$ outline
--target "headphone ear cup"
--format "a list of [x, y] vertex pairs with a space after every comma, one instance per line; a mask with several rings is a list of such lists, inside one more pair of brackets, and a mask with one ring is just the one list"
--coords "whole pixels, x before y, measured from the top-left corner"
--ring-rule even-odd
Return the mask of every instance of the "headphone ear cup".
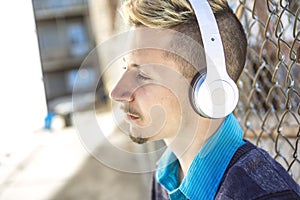
[[190, 102], [195, 112], [201, 116], [207, 118], [221, 118], [226, 116], [233, 111], [236, 106], [238, 99], [238, 89], [235, 83], [230, 79], [232, 81], [230, 82], [222, 80], [214, 81], [208, 84], [206, 82], [206, 73], [198, 72], [193, 79], [191, 83], [189, 95]]
[[198, 94], [200, 86], [201, 86], [204, 81], [206, 77], [206, 72], [198, 72], [194, 77], [192, 81], [191, 82], [190, 90], [189, 92], [189, 96], [190, 102], [195, 112], [199, 114], [200, 116], [207, 117], [199, 108], [198, 110], [197, 101], [199, 101], [196, 94]]

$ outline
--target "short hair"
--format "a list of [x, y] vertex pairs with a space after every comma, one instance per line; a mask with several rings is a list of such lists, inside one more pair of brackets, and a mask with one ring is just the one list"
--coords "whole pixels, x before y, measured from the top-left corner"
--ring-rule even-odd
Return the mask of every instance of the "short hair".
[[[132, 26], [142, 26], [152, 28], [165, 28], [175, 30], [188, 36], [203, 46], [201, 35], [195, 14], [188, 0], [125, 0], [122, 6], [122, 11], [123, 15]], [[242, 71], [245, 64], [247, 48], [247, 40], [242, 26], [240, 22], [229, 6], [226, 0], [208, 0], [216, 19], [222, 40], [225, 55], [227, 72], [233, 80], [237, 81]], [[198, 70], [201, 69], [201, 66], [196, 66], [197, 70], [193, 67], [187, 67], [188, 63], [182, 59], [175, 55], [167, 54], [170, 56], [182, 65], [183, 74], [187, 77], [193, 77]], [[203, 53], [199, 48], [188, 50], [193, 54], [189, 56], [193, 63], [199, 63], [199, 60], [203, 59]], [[175, 48], [187, 48], [179, 42], [177, 37], [171, 40], [171, 45], [175, 46]]]

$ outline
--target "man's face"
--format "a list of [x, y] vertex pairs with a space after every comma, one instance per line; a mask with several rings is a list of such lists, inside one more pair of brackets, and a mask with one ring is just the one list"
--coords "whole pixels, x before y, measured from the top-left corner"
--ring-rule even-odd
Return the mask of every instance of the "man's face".
[[128, 54], [124, 59], [126, 68], [123, 75], [111, 93], [113, 100], [120, 102], [122, 110], [126, 113], [126, 120], [129, 124], [130, 128], [130, 137], [134, 142], [143, 143], [149, 140], [171, 139], [175, 137], [178, 131], [182, 125], [181, 121], [183, 112], [182, 108], [186, 107], [188, 102], [188, 89], [189, 85], [178, 68], [177, 64], [170, 59], [165, 57], [165, 55], [162, 50], [148, 49], [141, 50], [137, 50]]

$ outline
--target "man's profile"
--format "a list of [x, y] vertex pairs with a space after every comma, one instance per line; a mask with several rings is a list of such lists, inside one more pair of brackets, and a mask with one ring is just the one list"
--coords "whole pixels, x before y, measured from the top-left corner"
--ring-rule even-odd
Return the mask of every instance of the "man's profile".
[[[300, 199], [300, 190], [299, 186], [280, 165], [265, 152], [243, 139], [242, 129], [231, 112], [224, 117], [210, 117], [199, 115], [190, 97], [191, 84], [196, 80], [200, 79], [199, 74], [203, 73], [209, 76], [207, 67], [208, 59], [222, 59], [216, 55], [206, 59], [206, 52], [203, 48], [203, 30], [200, 31], [199, 22], [195, 14], [195, 9], [188, 0], [125, 0], [122, 7], [127, 19], [135, 31], [132, 38], [132, 46], [138, 46], [142, 43], [155, 43], [155, 38], [160, 42], [164, 49], [146, 48], [137, 48], [124, 57], [126, 69], [123, 75], [111, 93], [112, 99], [120, 103], [130, 127], [130, 138], [137, 143], [143, 143], [150, 141], [163, 140], [169, 148], [159, 161], [154, 176], [152, 192], [152, 199], [251, 199]], [[247, 40], [242, 26], [230, 8], [225, 0], [208, 0], [218, 26], [222, 42], [226, 64], [226, 71], [232, 80], [237, 81], [242, 71], [246, 58]], [[222, 99], [214, 99], [212, 94], [212, 100], [216, 105], [223, 104]], [[187, 37], [196, 42], [191, 45]], [[170, 48], [175, 51], [165, 51]], [[159, 36], [154, 35], [156, 30]], [[181, 52], [180, 55], [173, 52]]]

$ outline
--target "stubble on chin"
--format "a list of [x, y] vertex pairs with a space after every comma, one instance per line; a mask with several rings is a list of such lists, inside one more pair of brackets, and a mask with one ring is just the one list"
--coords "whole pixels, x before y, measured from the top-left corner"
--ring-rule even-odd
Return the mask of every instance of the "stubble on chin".
[[143, 144], [145, 143], [150, 139], [148, 138], [135, 137], [130, 134], [129, 136], [132, 141], [138, 144]]

